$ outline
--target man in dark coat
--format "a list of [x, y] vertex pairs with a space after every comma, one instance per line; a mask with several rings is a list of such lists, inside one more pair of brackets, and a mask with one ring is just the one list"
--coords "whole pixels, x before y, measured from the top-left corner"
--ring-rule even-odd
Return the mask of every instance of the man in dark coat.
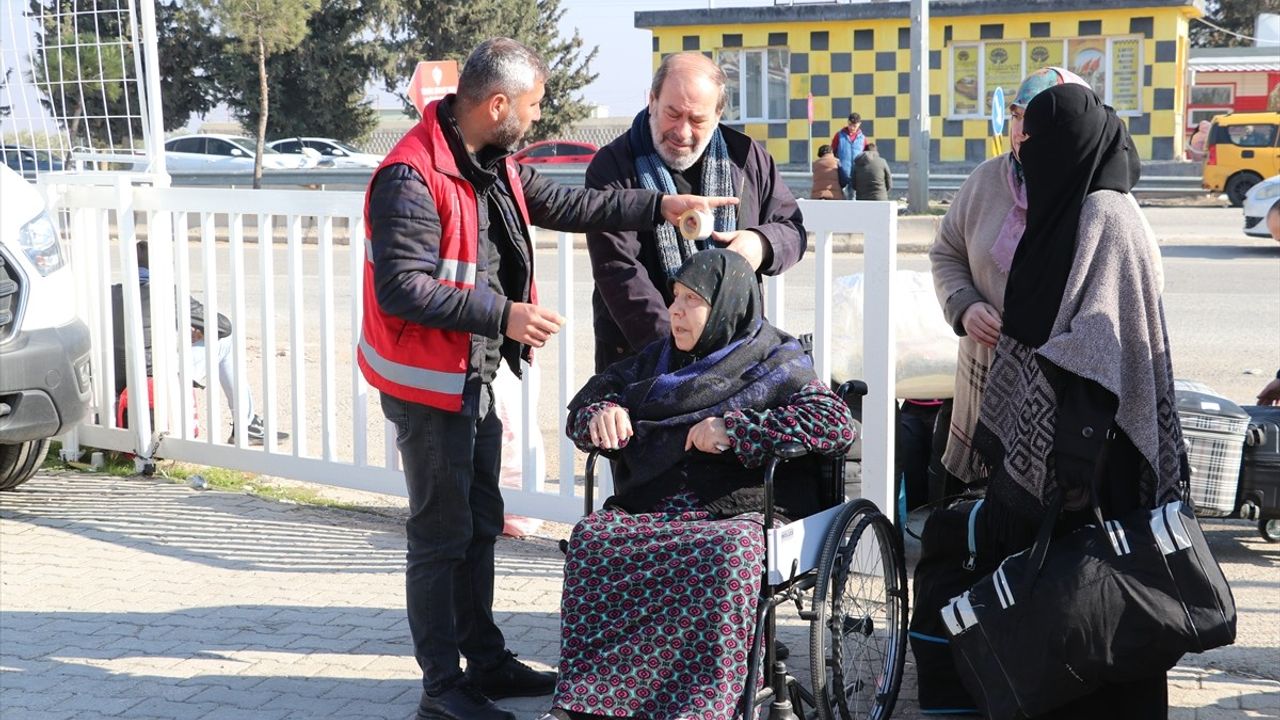
[[726, 102], [725, 75], [721, 69], [700, 53], [679, 53], [666, 57], [655, 75], [647, 108], [638, 114], [630, 130], [597, 152], [586, 173], [588, 188], [646, 188], [708, 196], [727, 194], [740, 199], [737, 208], [717, 208], [710, 243], [684, 240], [672, 225], [662, 225], [652, 231], [611, 230], [586, 233], [595, 284], [593, 303], [596, 372], [669, 334], [670, 277], [689, 254], [714, 244], [742, 253], [758, 274], [779, 274], [799, 261], [805, 249], [806, 237], [799, 208], [768, 153], [757, 142], [719, 122]]
[[857, 200], [889, 200], [888, 191], [892, 189], [891, 174], [887, 163], [877, 152], [875, 142], [866, 144], [866, 150], [854, 160], [854, 184]]

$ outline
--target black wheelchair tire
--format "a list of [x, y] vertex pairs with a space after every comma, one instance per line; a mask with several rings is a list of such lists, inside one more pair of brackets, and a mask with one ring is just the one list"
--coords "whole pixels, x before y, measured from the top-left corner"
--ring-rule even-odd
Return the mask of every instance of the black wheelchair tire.
[[[810, 628], [810, 656], [813, 690], [818, 716], [821, 720], [883, 720], [890, 717], [900, 689], [905, 660], [908, 616], [906, 570], [900, 537], [891, 522], [871, 504], [852, 503], [838, 517], [824, 542], [813, 597], [814, 618]], [[844, 651], [834, 643], [834, 622], [840, 622], [842, 635], [851, 634], [844, 626], [850, 621], [844, 606], [849, 567], [859, 543], [873, 536], [877, 544], [884, 591], [885, 623], [888, 627], [887, 647], [878, 667], [866, 669], [876, 678], [877, 688], [869, 707], [850, 707], [844, 690], [848, 681], [839, 658]], [[869, 624], [873, 619], [865, 615], [858, 623], [875, 631]]]

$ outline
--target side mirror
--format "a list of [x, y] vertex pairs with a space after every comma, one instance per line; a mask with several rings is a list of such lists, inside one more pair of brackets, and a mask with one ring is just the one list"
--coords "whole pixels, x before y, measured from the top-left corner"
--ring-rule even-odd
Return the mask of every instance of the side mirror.
[[233, 147], [231, 151], [231, 155], [235, 157], [245, 157], [248, 155], [244, 151], [237, 147]]

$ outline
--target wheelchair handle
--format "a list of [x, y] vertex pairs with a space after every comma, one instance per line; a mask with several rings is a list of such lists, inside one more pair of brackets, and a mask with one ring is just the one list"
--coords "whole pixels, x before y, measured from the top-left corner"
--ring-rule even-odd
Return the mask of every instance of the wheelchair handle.
[[584, 476], [584, 517], [590, 515], [593, 510], [594, 500], [594, 484], [595, 466], [600, 453], [600, 449], [593, 449], [587, 454]]

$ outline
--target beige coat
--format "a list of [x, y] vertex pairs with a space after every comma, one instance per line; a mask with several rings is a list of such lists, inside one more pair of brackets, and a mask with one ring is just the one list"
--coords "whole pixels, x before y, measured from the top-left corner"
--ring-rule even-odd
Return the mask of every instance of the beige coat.
[[946, 319], [961, 337], [951, 426], [943, 463], [947, 470], [965, 482], [974, 480], [971, 441], [980, 408], [987, 374], [993, 351], [966, 336], [961, 320], [965, 310], [975, 302], [986, 301], [1002, 314], [1007, 274], [996, 265], [991, 255], [991, 249], [1014, 202], [1007, 177], [1012, 170], [1012, 156], [1007, 153], [980, 164], [962, 185], [943, 220], [929, 254], [936, 292]]
[[844, 199], [843, 192], [840, 187], [839, 178], [838, 161], [832, 153], [814, 161], [812, 165], [813, 180], [810, 198], [815, 199]]

